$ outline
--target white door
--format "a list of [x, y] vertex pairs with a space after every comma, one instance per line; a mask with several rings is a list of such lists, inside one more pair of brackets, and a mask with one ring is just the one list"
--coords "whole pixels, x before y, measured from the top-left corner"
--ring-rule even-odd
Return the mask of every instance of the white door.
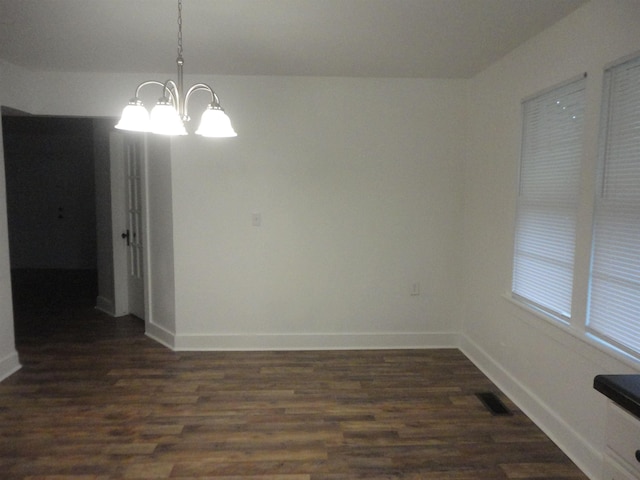
[[114, 295], [116, 315], [132, 314], [140, 318], [145, 319], [144, 282], [144, 255], [143, 188], [143, 170], [144, 136], [114, 132], [111, 136], [111, 167], [112, 223], [114, 255], [114, 278], [115, 290]]
[[145, 319], [144, 300], [143, 253], [142, 191], [142, 171], [143, 139], [139, 136], [129, 136], [125, 141], [126, 170], [125, 175], [127, 210], [127, 230], [121, 234], [127, 243], [128, 251], [127, 260], [129, 311], [140, 318]]

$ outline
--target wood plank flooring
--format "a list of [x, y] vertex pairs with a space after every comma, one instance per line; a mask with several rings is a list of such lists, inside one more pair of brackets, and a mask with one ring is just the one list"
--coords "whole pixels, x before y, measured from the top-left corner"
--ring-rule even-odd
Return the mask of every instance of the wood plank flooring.
[[[204, 352], [174, 353], [145, 337], [142, 322], [132, 317], [113, 319], [87, 308], [30, 314], [31, 328], [21, 327], [18, 347], [23, 369], [0, 384], [0, 478], [5, 480], [175, 479], [273, 479], [296, 480], [390, 479], [465, 480], [513, 479], [586, 479], [570, 460], [458, 350], [331, 351], [291, 352]], [[513, 412], [512, 416], [492, 416], [474, 393], [495, 391]]]

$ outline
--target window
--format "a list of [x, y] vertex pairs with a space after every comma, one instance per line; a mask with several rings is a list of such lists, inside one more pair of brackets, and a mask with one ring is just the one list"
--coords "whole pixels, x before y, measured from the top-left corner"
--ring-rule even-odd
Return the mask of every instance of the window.
[[599, 167], [595, 216], [594, 221], [588, 321], [587, 328], [589, 332], [629, 353], [640, 353], [640, 57], [605, 71], [604, 88], [600, 138]]
[[523, 102], [523, 134], [516, 222], [512, 292], [514, 297], [530, 306], [567, 322], [571, 315], [572, 287], [579, 188], [586, 78], [580, 78]]

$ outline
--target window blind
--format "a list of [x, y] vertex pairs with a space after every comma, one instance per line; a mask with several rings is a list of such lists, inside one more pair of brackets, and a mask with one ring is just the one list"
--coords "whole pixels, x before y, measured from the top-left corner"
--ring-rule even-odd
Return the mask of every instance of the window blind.
[[586, 79], [582, 78], [556, 88], [523, 102], [523, 133], [518, 196], [517, 203], [512, 290], [514, 297], [557, 318], [568, 320], [571, 315], [571, 304], [573, 285], [573, 272], [583, 129]]
[[590, 332], [627, 351], [640, 353], [640, 57], [605, 71], [604, 90], [600, 137], [599, 169], [593, 239], [588, 322], [587, 327]]

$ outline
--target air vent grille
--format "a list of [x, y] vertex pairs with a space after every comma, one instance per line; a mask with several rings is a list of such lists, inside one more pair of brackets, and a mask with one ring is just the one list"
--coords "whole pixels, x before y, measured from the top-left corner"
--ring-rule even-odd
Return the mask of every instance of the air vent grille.
[[506, 406], [498, 397], [495, 393], [491, 392], [482, 392], [480, 393], [476, 393], [476, 395], [483, 404], [492, 415], [512, 415], [512, 413]]

